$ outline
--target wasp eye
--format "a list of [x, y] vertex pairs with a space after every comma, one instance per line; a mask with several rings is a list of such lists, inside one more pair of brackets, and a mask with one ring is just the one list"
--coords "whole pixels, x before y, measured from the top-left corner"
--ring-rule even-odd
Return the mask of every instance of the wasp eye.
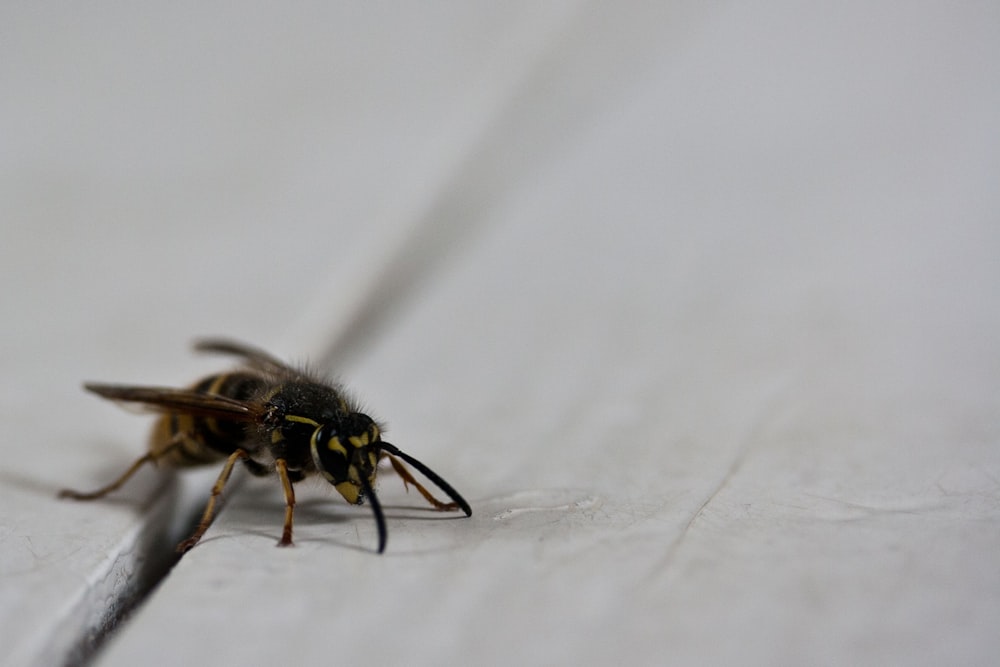
[[316, 468], [332, 483], [336, 484], [346, 480], [348, 476], [348, 453], [338, 438], [336, 426], [331, 424], [324, 424], [317, 428], [313, 435], [311, 443], [311, 451]]
[[332, 439], [337, 437], [337, 430], [334, 424], [327, 423], [320, 426], [314, 433], [314, 439], [317, 444], [321, 445], [325, 445]]

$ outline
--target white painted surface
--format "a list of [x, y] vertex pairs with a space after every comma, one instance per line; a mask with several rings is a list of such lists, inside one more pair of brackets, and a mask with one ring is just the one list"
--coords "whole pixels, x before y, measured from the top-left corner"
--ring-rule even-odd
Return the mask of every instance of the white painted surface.
[[98, 657], [97, 664], [387, 664], [992, 663], [998, 649], [1000, 513], [1000, 310], [997, 300], [1000, 15], [991, 8], [903, 4], [831, 9], [566, 5], [486, 7], [343, 8], [308, 17], [249, 8], [236, 13], [3, 9], [3, 87], [2, 214], [4, 468], [0, 484], [0, 649], [4, 664], [47, 664], [76, 644], [130, 581], [135, 563], [162, 548], [177, 500], [211, 483], [212, 470], [186, 482], [180, 495], [148, 473], [114, 500], [87, 505], [56, 501], [58, 487], [99, 485], [140, 452], [147, 422], [78, 392], [81, 379], [183, 384], [219, 365], [185, 356], [184, 344], [199, 333], [235, 334], [292, 358], [327, 355], [376, 415], [390, 421], [390, 440], [428, 463], [467, 496], [475, 512], [468, 520], [430, 513], [389, 474], [379, 487], [389, 515], [388, 552], [374, 556], [375, 528], [367, 509], [347, 507], [323, 484], [302, 485], [294, 549], [275, 549], [283, 510], [276, 482], [252, 481], [236, 491], [202, 544], [187, 555]]

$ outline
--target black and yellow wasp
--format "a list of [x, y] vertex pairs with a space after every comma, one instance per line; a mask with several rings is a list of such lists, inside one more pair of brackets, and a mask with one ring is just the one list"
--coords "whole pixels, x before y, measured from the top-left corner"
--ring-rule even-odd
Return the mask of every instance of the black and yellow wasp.
[[[294, 369], [264, 352], [236, 342], [214, 339], [197, 342], [194, 349], [237, 356], [244, 362], [237, 370], [207, 377], [188, 389], [86, 383], [84, 388], [110, 400], [140, 403], [162, 413], [154, 428], [147, 453], [135, 461], [117, 480], [91, 493], [63, 490], [59, 496], [83, 500], [100, 498], [122, 486], [145, 463], [183, 468], [225, 460], [196, 531], [176, 547], [184, 553], [198, 542], [212, 522], [218, 498], [238, 460], [254, 475], [263, 476], [276, 473], [281, 483], [286, 506], [283, 532], [278, 546], [291, 545], [295, 496], [293, 484], [315, 473], [321, 473], [351, 505], [367, 500], [374, 514], [379, 535], [379, 553], [384, 552], [387, 536], [385, 517], [374, 490], [378, 463], [386, 458], [406, 485], [413, 485], [432, 506], [439, 510], [460, 510], [471, 517], [471, 506], [444, 480], [420, 461], [381, 439], [381, 428], [373, 419], [357, 410], [340, 387], [322, 382], [305, 371]], [[413, 466], [451, 498], [451, 503], [440, 502], [416, 480], [399, 459]]]

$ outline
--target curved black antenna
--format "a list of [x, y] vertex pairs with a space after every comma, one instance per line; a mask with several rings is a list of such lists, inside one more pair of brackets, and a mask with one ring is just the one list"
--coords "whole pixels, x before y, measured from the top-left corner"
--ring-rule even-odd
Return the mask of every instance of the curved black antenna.
[[400, 450], [392, 444], [382, 441], [380, 444], [381, 450], [393, 455], [398, 456], [418, 470], [428, 479], [444, 492], [462, 509], [466, 516], [471, 516], [472, 511], [470, 506], [459, 493], [444, 480], [430, 469], [424, 464], [418, 460]]
[[380, 504], [374, 490], [366, 477], [359, 475], [362, 488], [374, 513], [379, 535], [379, 542], [378, 553], [383, 554], [387, 540], [387, 532], [385, 518]]

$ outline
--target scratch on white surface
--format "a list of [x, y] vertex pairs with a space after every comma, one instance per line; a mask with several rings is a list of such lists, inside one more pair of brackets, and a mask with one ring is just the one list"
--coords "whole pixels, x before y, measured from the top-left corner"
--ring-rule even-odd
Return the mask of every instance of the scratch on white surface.
[[662, 561], [653, 569], [652, 576], [667, 574], [675, 560], [680, 549], [695, 523], [706, 513], [707, 509], [730, 483], [742, 467], [754, 445], [760, 440], [760, 435], [771, 421], [779, 403], [779, 397], [785, 395], [784, 387], [788, 385], [788, 381], [781, 381], [769, 393], [769, 398], [762, 400], [762, 407], [753, 421], [745, 438], [743, 438], [735, 452], [731, 463], [723, 477], [688, 520], [684, 527], [668, 547]]
[[830, 521], [849, 521], [881, 515], [908, 514], [924, 516], [942, 506], [938, 503], [921, 502], [901, 503], [881, 505], [830, 497], [814, 494], [804, 494], [820, 502], [815, 505], [795, 508], [807, 511], [818, 519]]
[[599, 508], [603, 501], [599, 495], [586, 495], [570, 502], [559, 502], [551, 504], [554, 496], [564, 495], [567, 491], [526, 491], [507, 496], [504, 500], [515, 503], [530, 503], [519, 507], [511, 507], [495, 514], [492, 518], [496, 521], [503, 521], [520, 515], [541, 512], [566, 512]]

